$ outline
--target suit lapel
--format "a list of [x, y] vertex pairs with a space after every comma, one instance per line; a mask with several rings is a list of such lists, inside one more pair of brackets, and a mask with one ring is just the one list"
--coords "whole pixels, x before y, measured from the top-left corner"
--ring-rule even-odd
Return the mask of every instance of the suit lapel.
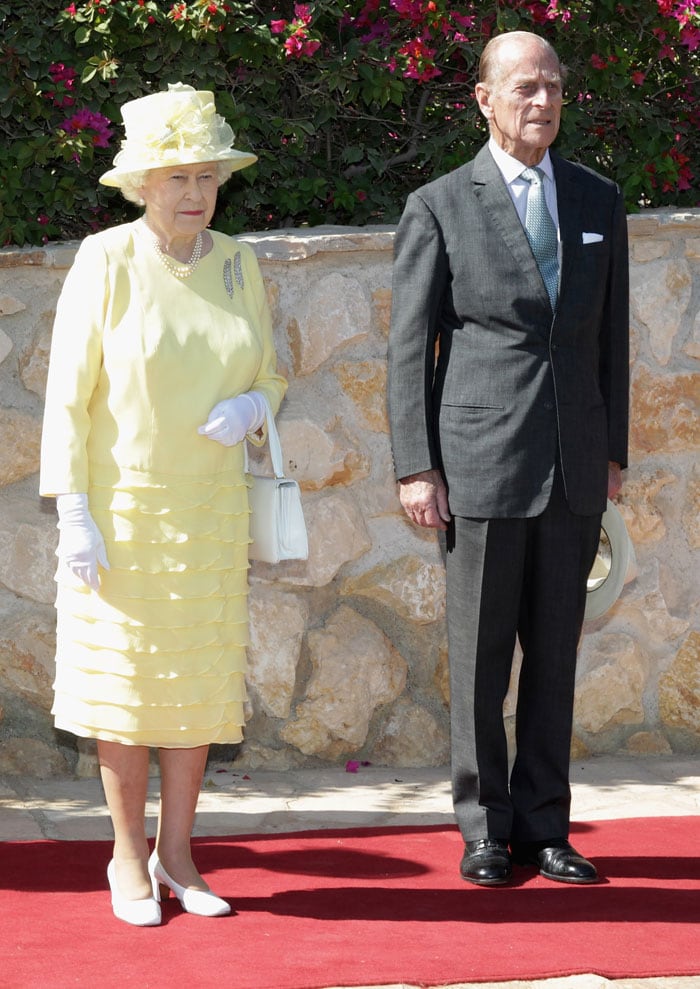
[[524, 230], [502, 175], [486, 145], [475, 157], [472, 178], [475, 197], [489, 216], [494, 230], [498, 232], [513, 255], [520, 269], [530, 280], [549, 307], [549, 298]]
[[560, 300], [564, 292], [570, 270], [576, 254], [576, 247], [580, 242], [582, 226], [582, 198], [580, 185], [576, 180], [575, 172], [567, 166], [567, 162], [554, 152], [550, 152], [552, 161], [557, 191], [557, 205], [562, 249], [560, 283]]

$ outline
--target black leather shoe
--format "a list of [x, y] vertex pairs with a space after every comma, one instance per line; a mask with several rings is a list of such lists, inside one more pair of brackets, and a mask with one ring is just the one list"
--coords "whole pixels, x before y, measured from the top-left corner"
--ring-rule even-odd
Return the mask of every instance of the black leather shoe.
[[460, 867], [460, 871], [462, 878], [470, 882], [481, 885], [498, 885], [507, 883], [511, 877], [512, 871], [511, 860], [507, 841], [489, 838], [466, 842], [464, 855]]
[[579, 884], [596, 883], [599, 878], [594, 865], [582, 856], [564, 839], [555, 839], [546, 841], [517, 844], [512, 845], [513, 861], [519, 865], [534, 865], [538, 867], [541, 875], [549, 879], [561, 882]]

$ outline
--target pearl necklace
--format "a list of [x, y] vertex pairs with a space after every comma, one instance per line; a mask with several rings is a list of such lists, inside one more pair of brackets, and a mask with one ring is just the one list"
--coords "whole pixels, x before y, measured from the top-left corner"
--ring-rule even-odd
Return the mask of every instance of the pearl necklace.
[[165, 268], [179, 279], [184, 279], [189, 277], [195, 270], [198, 264], [201, 259], [203, 246], [203, 238], [201, 232], [197, 234], [193, 251], [189, 261], [185, 262], [179, 262], [169, 256], [162, 250], [159, 239], [155, 233], [144, 223], [152, 237], [152, 241], [156, 255]]

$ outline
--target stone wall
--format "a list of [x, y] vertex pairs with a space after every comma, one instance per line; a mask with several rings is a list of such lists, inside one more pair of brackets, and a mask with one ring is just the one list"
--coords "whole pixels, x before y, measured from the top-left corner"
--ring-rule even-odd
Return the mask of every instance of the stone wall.
[[[356, 760], [401, 767], [447, 763], [449, 750], [447, 657], [444, 621], [444, 573], [434, 535], [411, 526], [402, 516], [393, 482], [384, 403], [393, 227], [297, 230], [248, 236], [260, 259], [273, 312], [281, 367], [291, 384], [278, 421], [289, 473], [301, 483], [310, 537], [309, 561], [252, 567], [251, 574], [250, 704], [245, 743], [229, 753], [239, 767], [281, 768]], [[699, 503], [700, 211], [631, 216], [632, 344], [632, 459], [620, 505], [636, 549], [636, 569], [613, 610], [585, 628], [579, 667], [573, 750], [575, 755], [606, 752], [659, 753], [700, 751]], [[0, 772], [36, 774], [95, 772], [89, 747], [53, 730], [49, 716], [55, 630], [53, 570], [56, 539], [54, 503], [38, 498], [37, 472], [42, 410], [52, 319], [57, 296], [77, 245], [0, 251]], [[513, 689], [505, 707], [510, 726], [514, 709]]]

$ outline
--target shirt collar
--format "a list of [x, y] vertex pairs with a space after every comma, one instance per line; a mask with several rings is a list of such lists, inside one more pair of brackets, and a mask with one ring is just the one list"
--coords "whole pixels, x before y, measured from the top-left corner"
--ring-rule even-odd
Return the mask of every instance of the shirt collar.
[[[495, 141], [491, 136], [488, 146], [494, 160], [508, 185], [520, 178], [525, 165], [507, 153]], [[537, 167], [541, 169], [547, 178], [554, 182], [553, 168], [549, 150], [547, 149], [543, 158]]]

